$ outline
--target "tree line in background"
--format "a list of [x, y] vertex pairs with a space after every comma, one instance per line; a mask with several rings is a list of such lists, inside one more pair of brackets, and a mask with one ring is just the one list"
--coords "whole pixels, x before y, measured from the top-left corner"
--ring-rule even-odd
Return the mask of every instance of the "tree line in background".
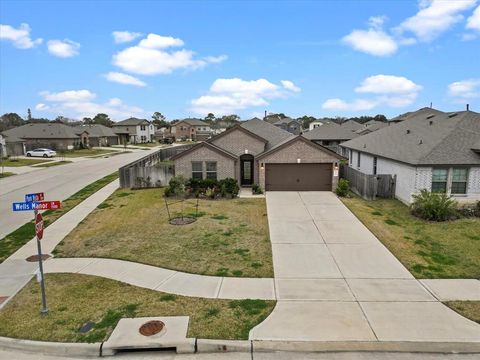
[[[33, 118], [31, 112], [28, 108], [26, 120], [16, 113], [6, 113], [0, 117], [0, 132], [11, 128], [20, 126], [31, 123], [47, 123], [45, 122], [61, 123], [74, 126], [79, 125], [99, 124], [110, 127], [114, 125], [114, 121], [109, 118], [108, 114], [100, 113], [92, 118], [86, 116], [81, 120], [76, 120], [60, 116], [56, 117], [53, 121], [47, 118]], [[388, 120], [384, 115], [379, 114], [374, 116], [346, 117], [325, 117], [320, 119], [307, 115], [294, 119], [301, 123], [303, 129], [308, 129], [310, 123], [316, 120], [330, 121], [340, 124], [347, 121], [353, 120], [362, 124], [371, 120], [382, 121], [384, 122]], [[228, 128], [236, 124], [241, 121], [240, 116], [234, 114], [217, 117], [212, 113], [210, 113], [201, 120], [207, 123], [213, 128]], [[151, 118], [152, 123], [159, 127], [169, 127], [182, 119], [168, 121], [162, 113], [155, 111]], [[268, 114], [266, 118], [273, 117], [278, 120], [288, 118], [284, 113]]]

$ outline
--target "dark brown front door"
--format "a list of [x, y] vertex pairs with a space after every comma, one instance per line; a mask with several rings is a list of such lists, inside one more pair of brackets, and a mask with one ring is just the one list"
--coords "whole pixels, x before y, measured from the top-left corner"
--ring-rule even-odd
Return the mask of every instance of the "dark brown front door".
[[241, 159], [241, 185], [248, 186], [253, 184], [253, 158], [251, 159]]
[[319, 163], [317, 164], [266, 164], [265, 175], [265, 189], [268, 191], [332, 191], [332, 163]]

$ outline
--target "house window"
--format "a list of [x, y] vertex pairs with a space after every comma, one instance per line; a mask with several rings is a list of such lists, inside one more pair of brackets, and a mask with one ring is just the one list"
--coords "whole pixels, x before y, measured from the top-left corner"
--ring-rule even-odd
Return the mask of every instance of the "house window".
[[197, 179], [203, 179], [203, 164], [202, 162], [198, 162], [194, 161], [196, 162], [192, 162], [192, 178]]
[[353, 152], [350, 148], [349, 155], [349, 164], [352, 165], [353, 163]]
[[377, 157], [374, 157], [373, 160], [373, 174], [376, 175], [377, 173]]
[[467, 190], [467, 174], [468, 172], [466, 168], [453, 168], [452, 174], [452, 178], [451, 193], [454, 194], [466, 194]]
[[447, 188], [448, 170], [446, 169], [433, 169], [432, 174], [432, 192], [446, 193]]
[[140, 127], [141, 131], [145, 131], [146, 129], [145, 125], [141, 125]]
[[208, 179], [212, 179], [217, 180], [217, 162], [206, 162], [206, 178]]
[[360, 168], [361, 162], [361, 153], [359, 152], [357, 152], [357, 168]]

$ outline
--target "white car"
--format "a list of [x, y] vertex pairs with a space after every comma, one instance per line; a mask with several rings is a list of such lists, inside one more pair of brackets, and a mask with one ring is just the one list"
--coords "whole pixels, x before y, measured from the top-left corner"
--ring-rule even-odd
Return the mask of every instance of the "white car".
[[27, 151], [26, 156], [29, 157], [43, 157], [47, 158], [48, 157], [52, 157], [56, 156], [56, 152], [50, 149], [43, 148], [40, 148], [29, 151]]

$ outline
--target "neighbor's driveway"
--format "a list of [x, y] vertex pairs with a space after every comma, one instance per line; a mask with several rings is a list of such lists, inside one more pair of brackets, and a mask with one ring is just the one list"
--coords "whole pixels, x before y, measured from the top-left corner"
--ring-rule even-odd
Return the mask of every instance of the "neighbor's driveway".
[[332, 192], [267, 192], [267, 210], [273, 254], [276, 293], [278, 301], [276, 308], [266, 320], [251, 331], [250, 338], [260, 340], [335, 341], [423, 341], [446, 342], [480, 342], [480, 325], [462, 317], [442, 304], [418, 281], [408, 271], [379, 241], [341, 202]]

